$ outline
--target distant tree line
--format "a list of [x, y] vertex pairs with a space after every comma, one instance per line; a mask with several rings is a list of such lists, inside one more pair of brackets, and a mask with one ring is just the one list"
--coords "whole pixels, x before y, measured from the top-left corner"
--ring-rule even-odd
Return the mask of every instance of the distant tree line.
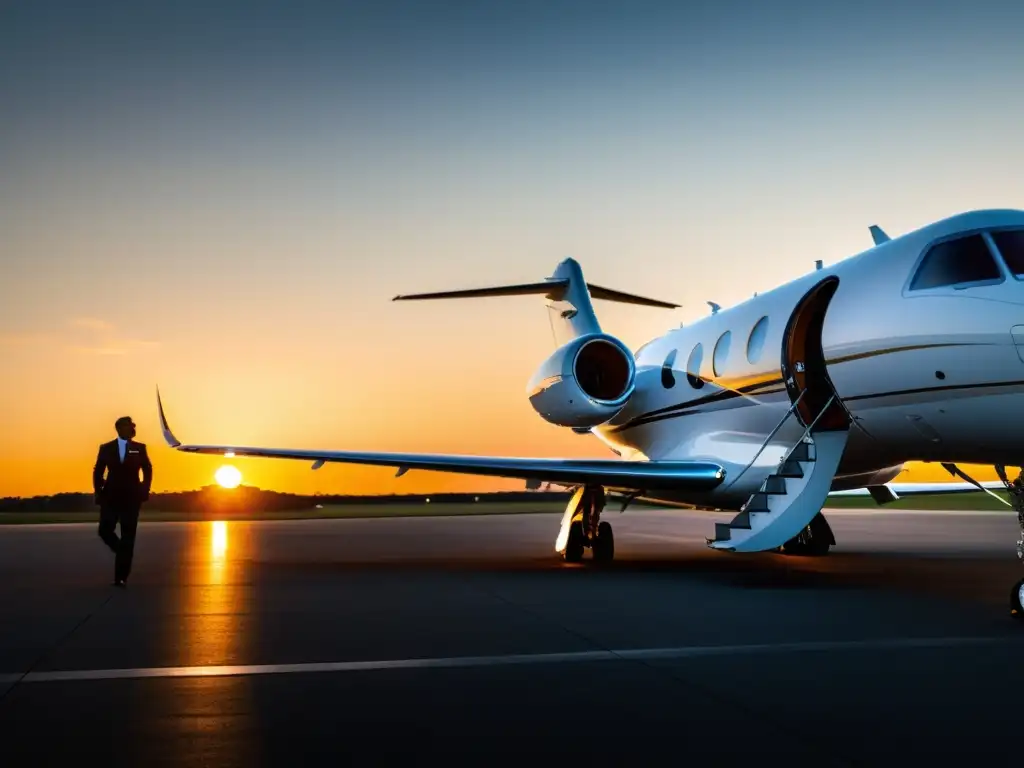
[[[485, 502], [489, 504], [511, 502], [566, 501], [570, 492], [531, 491], [480, 493], [403, 494], [399, 495], [335, 495], [317, 494], [311, 495], [284, 493], [245, 486], [227, 490], [213, 485], [198, 490], [152, 494], [145, 509], [198, 514], [220, 509], [227, 511], [233, 509], [254, 512], [291, 511], [314, 508], [318, 505], [372, 505], [425, 504], [429, 498], [431, 503], [460, 503]], [[74, 512], [91, 513], [97, 510], [92, 493], [59, 493], [46, 496], [0, 498], [0, 512]]]

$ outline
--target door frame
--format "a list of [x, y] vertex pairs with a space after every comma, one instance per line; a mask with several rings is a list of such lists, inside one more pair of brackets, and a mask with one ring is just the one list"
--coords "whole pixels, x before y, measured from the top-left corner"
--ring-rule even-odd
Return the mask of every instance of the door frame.
[[839, 398], [827, 370], [822, 341], [822, 331], [827, 310], [840, 282], [837, 276], [829, 276], [814, 285], [799, 301], [791, 314], [784, 333], [781, 354], [781, 373], [792, 404], [806, 388], [805, 394], [795, 409], [796, 416], [804, 427], [810, 425], [822, 410], [830, 397], [836, 397], [814, 427], [816, 431], [848, 430], [853, 419]]

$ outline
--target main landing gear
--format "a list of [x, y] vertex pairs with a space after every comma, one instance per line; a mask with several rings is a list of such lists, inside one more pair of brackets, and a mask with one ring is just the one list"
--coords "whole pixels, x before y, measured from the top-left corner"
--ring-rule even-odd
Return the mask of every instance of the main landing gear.
[[[998, 465], [995, 468], [1011, 499], [1013, 507], [1017, 515], [1020, 534], [1017, 543], [1017, 554], [1019, 559], [1024, 564], [1024, 468], [1014, 481], [1008, 481], [1004, 466]], [[1024, 620], [1024, 578], [1016, 583], [1011, 591], [1010, 600], [1010, 615], [1019, 620]]]
[[831, 546], [837, 544], [834, 535], [824, 515], [820, 511], [799, 534], [785, 543], [780, 549], [783, 554], [809, 556], [823, 556], [828, 554]]
[[576, 490], [567, 506], [555, 550], [560, 552], [566, 562], [581, 562], [585, 548], [591, 548], [595, 562], [610, 562], [614, 556], [614, 539], [610, 523], [599, 520], [606, 501], [605, 491], [602, 486], [585, 486]]

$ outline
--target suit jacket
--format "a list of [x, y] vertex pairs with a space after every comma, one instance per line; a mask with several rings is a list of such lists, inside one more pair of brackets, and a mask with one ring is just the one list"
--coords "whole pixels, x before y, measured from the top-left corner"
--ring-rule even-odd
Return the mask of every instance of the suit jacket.
[[141, 503], [149, 499], [153, 471], [145, 444], [132, 440], [128, 441], [123, 462], [121, 461], [117, 439], [100, 445], [93, 473], [94, 493], [101, 502], [129, 503]]

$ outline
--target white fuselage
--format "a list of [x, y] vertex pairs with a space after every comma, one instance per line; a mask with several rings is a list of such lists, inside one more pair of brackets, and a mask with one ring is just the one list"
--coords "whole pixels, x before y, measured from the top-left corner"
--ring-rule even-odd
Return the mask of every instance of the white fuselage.
[[[998, 272], [984, 265], [977, 243], [993, 245], [989, 235], [958, 242], [971, 234], [1024, 228], [1024, 211], [978, 211], [952, 217], [892, 240], [669, 333], [643, 346], [637, 354], [636, 391], [624, 409], [594, 433], [626, 458], [716, 461], [727, 470], [724, 484], [698, 499], [691, 493], [677, 500], [710, 508], [737, 509], [755, 491], [804, 432], [804, 424], [791, 416], [765, 446], [765, 441], [791, 408], [792, 399], [783, 380], [783, 336], [800, 300], [823, 280], [838, 280], [817, 333], [831, 387], [854, 421], [833, 490], [883, 483], [895, 478], [906, 461], [938, 461], [1019, 466], [1024, 455], [1024, 348], [1018, 353], [1013, 328], [1020, 325], [1017, 340], [1024, 345], [1024, 284], [1014, 271], [1024, 267], [993, 248]], [[939, 286], [914, 290], [911, 285], [926, 255], [941, 243], [946, 252], [928, 258], [948, 261], [944, 272], [926, 264]], [[968, 279], [952, 283], [957, 264]], [[673, 501], [672, 494], [658, 494], [660, 501]]]

